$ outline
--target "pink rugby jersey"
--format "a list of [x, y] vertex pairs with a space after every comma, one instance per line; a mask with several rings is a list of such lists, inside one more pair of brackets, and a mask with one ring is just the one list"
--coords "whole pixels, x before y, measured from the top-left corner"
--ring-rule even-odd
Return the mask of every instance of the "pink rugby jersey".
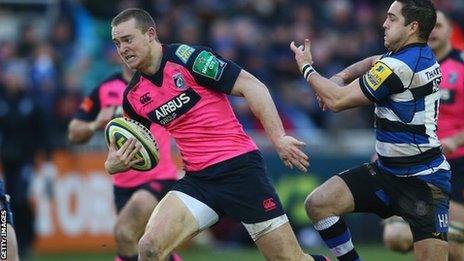
[[130, 117], [142, 123], [147, 126], [152, 123], [165, 127], [174, 138], [183, 158], [185, 169], [189, 171], [198, 171], [212, 165], [251, 151], [257, 150], [255, 143], [247, 136], [233, 111], [227, 98], [241, 70], [235, 63], [222, 58], [207, 48], [187, 45], [171, 44], [173, 45], [163, 45], [163, 54], [160, 68], [155, 75], [146, 75], [137, 71], [125, 92], [123, 106], [124, 112]]
[[[453, 49], [448, 56], [443, 59], [440, 63], [442, 74], [442, 79], [440, 85], [441, 97], [438, 121], [438, 129], [437, 133], [440, 140], [441, 139], [456, 135], [458, 133], [464, 131], [464, 53]], [[447, 158], [452, 159], [464, 156], [464, 147], [460, 147], [456, 151], [449, 155], [446, 155]]]
[[[177, 170], [171, 158], [170, 139], [166, 130], [155, 124], [151, 124], [150, 129], [158, 143], [160, 150], [160, 162], [153, 170], [145, 172], [132, 170], [112, 175], [113, 184], [119, 187], [135, 187], [152, 180], [177, 180]], [[123, 79], [122, 74], [118, 73], [106, 80], [93, 90], [91, 94], [83, 100], [75, 118], [86, 121], [93, 121], [97, 116], [101, 109], [110, 106], [121, 106], [123, 98], [123, 93], [128, 83]]]

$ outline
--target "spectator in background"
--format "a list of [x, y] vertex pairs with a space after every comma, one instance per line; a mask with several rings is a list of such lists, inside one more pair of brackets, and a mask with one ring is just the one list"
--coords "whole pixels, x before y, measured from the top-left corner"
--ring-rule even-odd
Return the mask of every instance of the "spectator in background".
[[36, 154], [48, 145], [42, 143], [48, 140], [44, 124], [42, 109], [34, 98], [27, 92], [25, 74], [26, 76], [26, 68], [24, 63], [17, 61], [9, 64], [4, 72], [0, 97], [0, 159], [3, 166], [3, 170], [6, 184], [6, 191], [12, 197], [11, 202], [12, 209], [15, 214], [14, 221], [17, 230], [19, 254], [22, 257], [27, 257], [31, 251], [32, 244], [35, 238], [34, 222], [35, 218], [29, 197], [29, 189], [33, 174], [34, 161]]

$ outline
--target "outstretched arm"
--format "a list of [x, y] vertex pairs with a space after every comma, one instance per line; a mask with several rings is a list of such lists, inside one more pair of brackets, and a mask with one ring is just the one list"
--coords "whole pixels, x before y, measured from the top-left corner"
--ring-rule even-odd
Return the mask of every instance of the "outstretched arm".
[[276, 149], [280, 157], [286, 166], [291, 167], [295, 166], [303, 171], [307, 171], [308, 164], [308, 157], [300, 148], [306, 144], [286, 134], [283, 125], [271, 96], [266, 86], [251, 74], [242, 69], [232, 89], [231, 94], [237, 96], [241, 96], [246, 99], [253, 113], [262, 123], [270, 140]]
[[[373, 103], [364, 95], [358, 81], [353, 81], [343, 88], [340, 88], [335, 82], [324, 77], [318, 74], [312, 67], [313, 60], [310, 51], [310, 42], [306, 38], [304, 46], [296, 47], [293, 41], [290, 45], [291, 50], [295, 53], [295, 58], [299, 68], [302, 72], [310, 85], [326, 106], [332, 111], [337, 112], [352, 108]], [[345, 75], [352, 77], [355, 73], [347, 74]], [[361, 64], [365, 66], [365, 61]], [[346, 80], [351, 80], [347, 76]]]
[[85, 121], [75, 118], [70, 121], [68, 128], [68, 140], [73, 144], [82, 144], [88, 142], [91, 138], [97, 129], [102, 128], [112, 119], [115, 108], [113, 107], [102, 108], [97, 117], [94, 121]]
[[340, 85], [345, 85], [350, 83], [356, 79], [360, 77], [365, 73], [373, 66], [375, 62], [379, 60], [381, 56], [379, 55], [375, 55], [377, 56], [372, 56], [364, 59], [353, 64], [349, 66], [340, 72], [332, 76], [331, 79], [333, 81]]

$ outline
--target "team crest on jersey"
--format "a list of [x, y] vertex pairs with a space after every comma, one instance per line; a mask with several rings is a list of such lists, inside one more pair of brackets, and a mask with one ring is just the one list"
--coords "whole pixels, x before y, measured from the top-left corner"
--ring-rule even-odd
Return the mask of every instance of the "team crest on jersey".
[[186, 89], [186, 85], [185, 80], [182, 74], [181, 73], [177, 73], [172, 76], [175, 86], [179, 89], [184, 90]]
[[195, 50], [194, 48], [184, 44], [183, 44], [179, 46], [176, 51], [175, 54], [180, 60], [181, 58], [182, 62], [186, 64], [188, 60], [192, 54]]
[[370, 88], [375, 91], [379, 88], [386, 79], [393, 73], [391, 69], [383, 63], [381, 62], [377, 62], [370, 70], [365, 76], [365, 81]]
[[452, 72], [449, 74], [448, 83], [453, 85], [456, 84], [458, 77], [458, 76], [457, 72], [453, 72], [455, 71]]

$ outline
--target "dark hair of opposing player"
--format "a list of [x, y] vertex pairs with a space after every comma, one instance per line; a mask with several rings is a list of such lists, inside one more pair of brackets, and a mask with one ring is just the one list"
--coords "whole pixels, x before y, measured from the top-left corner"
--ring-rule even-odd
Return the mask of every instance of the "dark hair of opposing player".
[[111, 26], [113, 27], [118, 25], [123, 22], [125, 22], [133, 18], [135, 19], [137, 24], [136, 27], [142, 31], [142, 33], [145, 33], [151, 27], [155, 27], [155, 22], [151, 15], [146, 11], [142, 9], [138, 8], [128, 8], [121, 12], [116, 16], [112, 19]]
[[430, 34], [435, 26], [437, 17], [435, 8], [431, 0], [396, 0], [404, 5], [401, 12], [405, 19], [405, 26], [416, 20], [419, 24], [419, 38], [424, 41], [428, 40]]

